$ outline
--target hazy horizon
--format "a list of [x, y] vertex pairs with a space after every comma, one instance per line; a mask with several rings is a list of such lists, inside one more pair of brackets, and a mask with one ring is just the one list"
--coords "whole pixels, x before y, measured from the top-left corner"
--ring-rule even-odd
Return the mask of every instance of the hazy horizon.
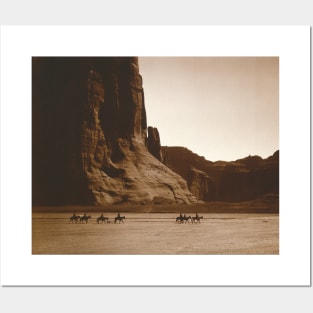
[[211, 161], [233, 161], [251, 155], [258, 155], [263, 158], [267, 158], [279, 149], [279, 57], [139, 57], [139, 69], [142, 76], [148, 125], [158, 128], [162, 146], [183, 146]]

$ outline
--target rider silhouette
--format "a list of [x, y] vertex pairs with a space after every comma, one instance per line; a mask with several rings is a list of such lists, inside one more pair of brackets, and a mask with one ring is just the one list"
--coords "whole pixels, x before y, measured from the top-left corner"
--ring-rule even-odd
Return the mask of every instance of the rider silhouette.
[[120, 218], [120, 213], [118, 213], [117, 217]]

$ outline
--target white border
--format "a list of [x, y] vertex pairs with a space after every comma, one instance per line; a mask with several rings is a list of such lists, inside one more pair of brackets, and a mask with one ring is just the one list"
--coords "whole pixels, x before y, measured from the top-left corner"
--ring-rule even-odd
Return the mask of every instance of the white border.
[[[310, 285], [310, 72], [310, 28], [306, 26], [157, 26], [43, 26], [3, 26], [1, 30], [1, 285], [192, 285]], [[280, 255], [276, 256], [61, 256], [45, 256], [31, 255], [31, 71], [31, 56], [110, 56], [114, 55], [165, 56], [279, 56], [280, 64]], [[198, 268], [201, 275], [179, 275], [186, 269]], [[79, 276], [74, 273], [82, 268], [88, 268], [88, 275]], [[105, 279], [97, 273], [100, 268], [108, 269]], [[21, 218], [12, 223], [12, 217], [18, 214]]]

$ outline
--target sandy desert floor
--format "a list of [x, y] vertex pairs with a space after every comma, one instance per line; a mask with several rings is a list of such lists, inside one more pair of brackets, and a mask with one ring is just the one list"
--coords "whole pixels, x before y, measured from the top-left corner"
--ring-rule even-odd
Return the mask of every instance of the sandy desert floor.
[[[206, 214], [198, 214], [204, 216], [200, 224], [187, 223], [183, 224], [176, 224], [177, 213], [125, 213], [126, 219], [125, 223], [114, 223], [115, 214], [111, 213], [105, 214], [109, 219], [110, 223], [97, 224], [96, 219], [101, 214], [93, 212], [86, 214], [92, 217], [87, 224], [73, 223], [68, 222], [72, 213], [32, 213], [32, 254], [147, 254], [151, 255], [162, 254], [179, 254], [183, 255], [192, 254], [279, 254], [279, 214], [220, 214], [216, 213]], [[186, 216], [196, 215], [191, 213]]]

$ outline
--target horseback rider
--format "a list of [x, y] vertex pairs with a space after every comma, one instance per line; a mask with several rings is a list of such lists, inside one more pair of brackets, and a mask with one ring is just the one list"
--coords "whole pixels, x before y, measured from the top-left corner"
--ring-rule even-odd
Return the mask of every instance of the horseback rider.
[[196, 217], [198, 220], [199, 216], [198, 213], [196, 211]]
[[117, 217], [120, 218], [120, 214], [119, 211]]

